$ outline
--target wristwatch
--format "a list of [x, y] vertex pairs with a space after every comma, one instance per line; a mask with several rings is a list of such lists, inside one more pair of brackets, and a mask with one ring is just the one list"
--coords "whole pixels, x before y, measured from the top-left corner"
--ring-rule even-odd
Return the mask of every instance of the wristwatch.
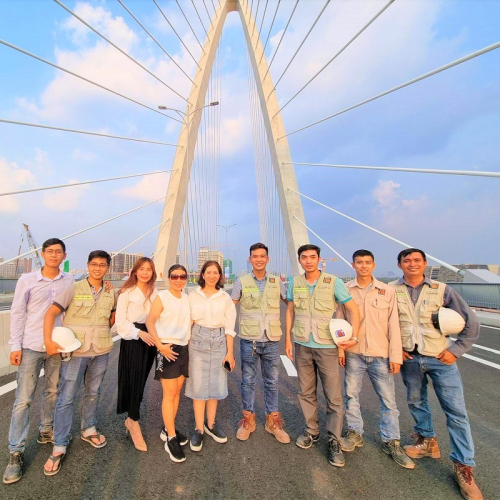
[[355, 340], [357, 344], [358, 342], [359, 344], [359, 339], [356, 337], [351, 337], [351, 340]]

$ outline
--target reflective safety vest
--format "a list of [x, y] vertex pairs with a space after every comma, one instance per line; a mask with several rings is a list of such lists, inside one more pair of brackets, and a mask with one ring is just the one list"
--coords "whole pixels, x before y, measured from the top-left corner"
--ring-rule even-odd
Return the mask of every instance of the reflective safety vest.
[[103, 289], [95, 303], [90, 285], [86, 278], [74, 284], [75, 292], [74, 297], [66, 311], [63, 323], [65, 327], [70, 328], [74, 333], [76, 337], [83, 345], [73, 353], [77, 356], [85, 356], [85, 353], [91, 349], [97, 354], [104, 354], [112, 350], [113, 344], [109, 322], [111, 314], [115, 301], [113, 291], [107, 292]]
[[435, 357], [451, 345], [451, 341], [439, 330], [434, 327], [432, 321], [432, 314], [442, 307], [444, 302], [444, 294], [446, 285], [437, 281], [431, 280], [431, 285], [424, 284], [416, 304], [414, 305], [412, 301], [406, 284], [398, 284], [397, 280], [388, 284], [395, 288], [397, 299], [400, 326], [402, 338], [402, 345], [404, 350], [409, 352], [415, 349], [415, 344], [418, 344], [418, 352], [423, 355]]
[[297, 276], [293, 278], [293, 296], [295, 317], [292, 332], [295, 341], [305, 343], [309, 342], [312, 333], [313, 340], [320, 344], [330, 345], [336, 347], [329, 329], [329, 323], [332, 318], [336, 308], [336, 303], [334, 295], [335, 289], [335, 281], [337, 278], [333, 275], [322, 272], [319, 277], [313, 293], [309, 293], [308, 284], [304, 275]]
[[266, 282], [262, 295], [252, 274], [247, 274], [240, 278], [242, 289], [240, 303], [240, 311], [239, 336], [247, 340], [265, 340], [266, 336], [271, 341], [279, 341], [282, 335], [280, 316], [280, 278], [271, 274], [267, 274], [266, 278]]

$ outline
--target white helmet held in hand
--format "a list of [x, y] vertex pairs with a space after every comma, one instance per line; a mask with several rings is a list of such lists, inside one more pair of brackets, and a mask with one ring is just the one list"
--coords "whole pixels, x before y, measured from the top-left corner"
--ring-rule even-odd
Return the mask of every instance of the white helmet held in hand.
[[73, 331], [69, 328], [65, 327], [54, 327], [52, 334], [52, 341], [53, 341], [60, 345], [63, 349], [58, 351], [65, 353], [72, 352], [80, 348], [82, 344], [75, 336]]
[[329, 327], [331, 334], [335, 344], [341, 343], [348, 340], [352, 338], [353, 329], [351, 325], [347, 321], [343, 319], [332, 319], [330, 322]]
[[449, 308], [442, 307], [437, 311], [432, 314], [432, 321], [435, 328], [439, 330], [445, 335], [450, 335], [461, 333], [465, 326], [465, 319], [457, 312]]

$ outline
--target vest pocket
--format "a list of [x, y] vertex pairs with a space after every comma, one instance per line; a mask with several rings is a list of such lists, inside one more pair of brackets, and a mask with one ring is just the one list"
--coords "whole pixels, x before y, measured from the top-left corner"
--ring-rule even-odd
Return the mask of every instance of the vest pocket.
[[109, 330], [102, 330], [98, 332], [98, 345], [99, 349], [107, 349], [113, 346], [113, 343], [110, 332]]
[[307, 306], [308, 292], [295, 292], [293, 296], [293, 299], [295, 307], [300, 310], [307, 310]]
[[279, 309], [279, 298], [271, 297], [267, 297], [267, 304], [269, 308], [274, 309]]
[[305, 322], [295, 319], [293, 329], [292, 327], [292, 332], [295, 339], [305, 341], [306, 339]]
[[245, 337], [259, 337], [261, 333], [260, 328], [260, 320], [242, 319], [240, 322], [240, 334]]
[[75, 316], [80, 317], [86, 317], [90, 316], [91, 310], [94, 305], [94, 304], [93, 300], [74, 300], [73, 303], [75, 307], [74, 314]]
[[259, 306], [260, 292], [250, 292], [242, 295], [241, 302], [242, 306], [248, 309], [250, 309], [255, 308]]
[[281, 323], [279, 319], [274, 319], [276, 320], [269, 320], [268, 332], [269, 334], [268, 336], [273, 338], [280, 337], [282, 336]]
[[317, 327], [318, 337], [323, 340], [327, 340], [331, 341], [332, 340], [332, 336], [329, 327], [329, 320], [327, 323], [319, 322], [317, 323]]
[[333, 313], [334, 307], [334, 300], [332, 296], [328, 294], [323, 293], [321, 294], [316, 295], [315, 300], [315, 309], [319, 311], [332, 311]]

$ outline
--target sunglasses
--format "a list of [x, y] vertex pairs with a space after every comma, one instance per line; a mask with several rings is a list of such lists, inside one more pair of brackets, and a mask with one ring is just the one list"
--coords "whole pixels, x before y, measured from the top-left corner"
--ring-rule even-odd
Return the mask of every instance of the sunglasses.
[[169, 279], [174, 280], [183, 280], [181, 281], [187, 280], [187, 275], [185, 274], [181, 274], [183, 275], [171, 275], [169, 278]]

